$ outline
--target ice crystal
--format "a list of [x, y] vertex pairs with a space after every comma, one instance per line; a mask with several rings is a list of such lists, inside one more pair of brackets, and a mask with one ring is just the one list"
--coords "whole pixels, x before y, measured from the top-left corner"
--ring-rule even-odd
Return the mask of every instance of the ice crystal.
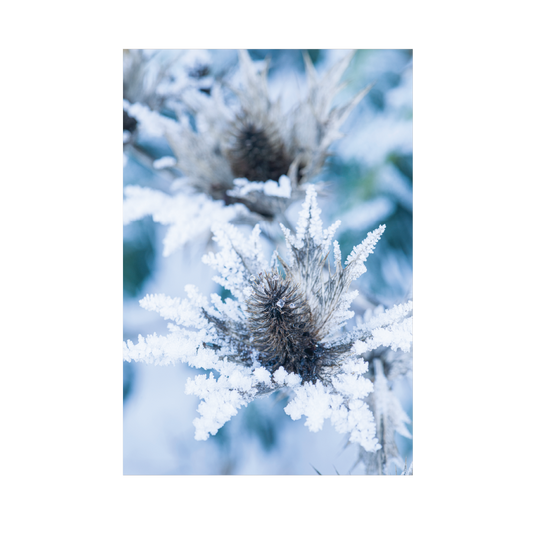
[[[192, 286], [186, 286], [188, 299], [172, 298], [162, 295], [148, 295], [141, 302], [143, 308], [157, 312], [170, 323], [168, 336], [150, 335], [134, 344], [130, 341], [124, 342], [124, 359], [157, 364], [184, 362], [193, 367], [214, 371], [218, 374], [201, 375], [187, 381], [186, 392], [202, 399], [198, 409], [200, 416], [194, 421], [197, 439], [206, 439], [217, 432], [238, 410], [257, 398], [285, 388], [292, 397], [284, 411], [294, 420], [306, 416], [306, 424], [311, 431], [319, 431], [327, 418], [338, 432], [348, 434], [351, 442], [359, 443], [366, 452], [374, 452], [381, 447], [376, 436], [376, 420], [381, 424], [385, 413], [399, 406], [389, 402], [390, 407], [374, 408], [375, 420], [367, 401], [373, 389], [372, 381], [363, 376], [368, 370], [368, 364], [361, 356], [380, 346], [409, 351], [411, 342], [411, 303], [378, 313], [360, 324], [351, 332], [342, 331], [347, 319], [351, 317], [350, 304], [357, 292], [350, 290], [350, 283], [366, 271], [364, 264], [386, 227], [380, 226], [351, 252], [343, 268], [339, 243], [333, 242], [335, 271], [325, 274], [327, 258], [337, 223], [323, 231], [314, 187], [309, 185], [297, 225], [296, 236], [284, 227], [288, 254], [285, 262], [276, 252], [269, 266], [263, 255], [258, 225], [247, 239], [230, 223], [218, 223], [213, 229], [220, 252], [205, 254], [204, 261], [220, 273], [214, 280], [232, 293], [224, 302], [217, 294], [211, 294], [211, 303]], [[392, 425], [395, 430], [402, 430], [402, 425]]]

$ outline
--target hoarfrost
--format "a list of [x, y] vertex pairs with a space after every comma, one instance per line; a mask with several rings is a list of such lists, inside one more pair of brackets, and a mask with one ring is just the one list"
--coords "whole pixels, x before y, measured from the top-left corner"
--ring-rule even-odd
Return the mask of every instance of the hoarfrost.
[[170, 156], [166, 156], [161, 158], [154, 161], [153, 163], [153, 167], [158, 170], [175, 166], [176, 162], [177, 162], [175, 158]]
[[123, 223], [126, 224], [144, 217], [151, 215], [154, 221], [170, 227], [163, 241], [164, 248], [163, 255], [167, 257], [188, 242], [203, 238], [208, 239], [212, 224], [229, 221], [234, 218], [248, 213], [247, 208], [241, 204], [225, 206], [222, 200], [215, 201], [203, 194], [177, 194], [172, 197], [160, 191], [138, 186], [129, 186], [124, 189], [125, 199], [123, 205]]
[[238, 178], [234, 179], [234, 188], [226, 193], [230, 196], [240, 198], [246, 197], [251, 191], [258, 191], [263, 193], [268, 196], [273, 196], [285, 198], [291, 198], [291, 184], [290, 180], [286, 175], [282, 175], [279, 179], [279, 182], [268, 180], [263, 182], [249, 181], [245, 178]]

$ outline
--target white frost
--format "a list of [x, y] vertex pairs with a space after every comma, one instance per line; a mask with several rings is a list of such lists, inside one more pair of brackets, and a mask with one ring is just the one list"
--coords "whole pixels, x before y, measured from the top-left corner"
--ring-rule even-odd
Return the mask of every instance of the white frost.
[[279, 179], [279, 182], [268, 180], [264, 182], [251, 182], [244, 178], [238, 178], [234, 179], [234, 188], [226, 193], [230, 196], [241, 198], [253, 191], [258, 191], [263, 193], [268, 196], [271, 196], [287, 198], [291, 198], [291, 185], [290, 180], [286, 175], [282, 175]]
[[177, 123], [173, 120], [165, 117], [154, 111], [152, 111], [146, 106], [138, 102], [133, 104], [123, 99], [123, 109], [132, 117], [136, 119], [144, 131], [149, 135], [155, 137], [163, 136], [167, 131], [169, 129], [175, 128]]
[[295, 388], [295, 396], [284, 410], [294, 420], [300, 419], [302, 415], [307, 417], [305, 424], [311, 431], [315, 432], [322, 429], [324, 421], [329, 418], [334, 428], [341, 434], [349, 433], [351, 442], [358, 443], [367, 451], [375, 451], [381, 447], [375, 437], [375, 425], [373, 417], [367, 404], [360, 399], [367, 396], [372, 390], [372, 383], [361, 375], [366, 369], [366, 363], [356, 363], [352, 362], [343, 368], [343, 372], [334, 380], [333, 389], [325, 387], [320, 381], [314, 384], [308, 382], [302, 386]]
[[273, 374], [274, 381], [282, 386], [287, 385], [291, 387], [297, 387], [301, 382], [301, 377], [293, 373], [288, 374], [282, 366]]
[[238, 216], [249, 213], [247, 208], [241, 204], [225, 206], [222, 200], [215, 201], [203, 194], [178, 194], [171, 196], [159, 191], [137, 186], [129, 186], [124, 189], [125, 199], [123, 205], [123, 223], [126, 224], [144, 217], [151, 215], [154, 221], [170, 227], [163, 241], [164, 246], [163, 255], [167, 257], [188, 242], [203, 238], [207, 240], [212, 224], [219, 222], [226, 222]]
[[271, 384], [271, 375], [269, 371], [263, 367], [257, 367], [253, 372], [259, 383]]
[[153, 163], [153, 167], [158, 170], [175, 166], [177, 161], [174, 157], [168, 156], [166, 156], [161, 158], [154, 161]]
[[360, 355], [370, 350], [383, 346], [389, 347], [394, 351], [399, 349], [404, 352], [408, 352], [411, 348], [412, 342], [412, 300], [403, 304], [399, 304], [388, 310], [380, 312], [357, 327], [354, 334], [357, 338], [352, 347], [352, 352], [356, 355]]
[[[200, 397], [202, 400], [197, 410], [201, 416], [192, 422], [196, 428], [195, 439], [200, 440], [206, 440], [209, 436], [209, 432], [213, 435], [233, 416], [237, 414], [237, 409], [248, 404], [253, 398], [253, 394], [246, 398], [237, 388], [233, 390], [230, 378], [222, 375], [217, 381], [211, 373], [208, 379], [205, 375], [197, 375], [194, 380], [188, 379], [185, 390], [186, 394], [194, 394]], [[233, 381], [238, 382], [238, 376]]]

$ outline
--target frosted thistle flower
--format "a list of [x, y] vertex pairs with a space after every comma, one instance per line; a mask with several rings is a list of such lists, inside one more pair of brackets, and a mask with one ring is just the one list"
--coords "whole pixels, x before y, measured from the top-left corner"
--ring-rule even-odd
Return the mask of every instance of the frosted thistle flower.
[[348, 433], [351, 442], [357, 442], [368, 452], [379, 450], [374, 419], [365, 398], [374, 390], [371, 381], [363, 377], [369, 366], [360, 355], [381, 346], [409, 351], [411, 344], [411, 303], [405, 304], [373, 316], [369, 323], [361, 323], [351, 332], [342, 331], [347, 320], [353, 316], [350, 306], [358, 291], [350, 291], [351, 282], [367, 271], [364, 264], [385, 229], [384, 225], [369, 234], [360, 245], [354, 247], [343, 268], [339, 243], [333, 242], [335, 272], [324, 273], [331, 242], [339, 221], [323, 231], [314, 187], [309, 185], [295, 234], [284, 228], [288, 254], [285, 261], [275, 252], [268, 265], [261, 249], [259, 225], [247, 239], [230, 223], [221, 224], [213, 231], [221, 252], [206, 254], [202, 260], [220, 272], [214, 280], [231, 292], [234, 297], [223, 302], [218, 294], [211, 294], [211, 305], [193, 286], [187, 286], [188, 300], [175, 299], [162, 295], [147, 295], [140, 303], [145, 309], [159, 312], [165, 319], [171, 320], [169, 336], [140, 336], [136, 346], [130, 341], [124, 344], [124, 359], [160, 364], [182, 361], [192, 366], [216, 371], [220, 377], [201, 375], [187, 382], [186, 393], [198, 395], [202, 400], [198, 409], [201, 417], [194, 421], [197, 439], [206, 439], [253, 399], [286, 388], [292, 397], [284, 411], [295, 420], [307, 416], [306, 424], [311, 431], [319, 431], [328, 417], [339, 433]]
[[[125, 113], [140, 124], [140, 128], [153, 135], [166, 137], [175, 157], [175, 166], [184, 176], [174, 181], [174, 195], [186, 194], [192, 203], [199, 201], [204, 204], [206, 198], [216, 203], [216, 209], [238, 205], [225, 219], [253, 225], [262, 220], [272, 221], [277, 218], [285, 222], [284, 214], [291, 203], [304, 197], [303, 184], [318, 174], [323, 167], [331, 143], [342, 136], [339, 129], [352, 110], [368, 91], [369, 86], [343, 105], [332, 108], [333, 99], [342, 86], [340, 80], [354, 53], [349, 53], [319, 78], [308, 56], [304, 55], [307, 74], [307, 94], [300, 103], [288, 112], [282, 113], [280, 99], [274, 101], [269, 92], [267, 81], [268, 63], [254, 63], [246, 51], [240, 51], [239, 83], [225, 79], [214, 83], [208, 94], [194, 86], [180, 89], [179, 97], [166, 103], [176, 113], [177, 121], [151, 110], [139, 103], [124, 102]], [[125, 211], [152, 214], [154, 220], [172, 220], [172, 231], [176, 233], [182, 220], [178, 214], [171, 216], [167, 208], [169, 201], [155, 205], [149, 188], [130, 194], [126, 190]], [[176, 240], [182, 242], [199, 237], [193, 233]], [[169, 248], [169, 252], [178, 249], [177, 245]], [[190, 115], [194, 116], [194, 127], [190, 120]]]
[[[188, 241], [202, 239], [213, 223], [229, 221], [250, 224], [278, 219], [287, 224], [284, 213], [291, 203], [304, 197], [303, 184], [319, 173], [323, 166], [331, 143], [342, 136], [339, 129], [351, 111], [369, 90], [369, 85], [343, 106], [331, 108], [332, 100], [342, 86], [339, 82], [356, 50], [349, 52], [319, 80], [308, 54], [304, 51], [308, 85], [307, 96], [287, 114], [282, 113], [280, 100], [273, 101], [267, 86], [268, 63], [259, 71], [246, 50], [239, 50], [241, 86], [237, 86], [224, 79], [224, 86], [236, 96], [237, 104], [233, 106], [224, 96], [222, 83], [214, 83], [209, 95], [194, 87], [180, 86], [179, 95], [174, 96], [181, 102], [168, 100], [172, 91], [167, 87], [164, 92], [168, 106], [173, 108], [179, 120], [175, 121], [137, 102], [122, 101], [121, 106], [149, 135], [165, 135], [175, 156], [170, 166], [179, 169], [185, 176], [172, 182], [173, 195], [141, 187], [125, 187], [124, 224], [150, 214], [155, 221], [170, 226], [164, 245], [164, 255], [168, 256]], [[195, 128], [189, 122], [189, 113], [195, 116]], [[155, 161], [154, 166], [162, 166], [162, 161]], [[167, 176], [173, 177], [167, 169], [163, 169]]]
[[[241, 84], [224, 81], [224, 87], [230, 89], [230, 95], [223, 95], [223, 86], [215, 84], [211, 96], [194, 91], [183, 93], [183, 101], [195, 117], [197, 132], [193, 129], [182, 110], [175, 108], [180, 120], [180, 127], [168, 131], [167, 136], [178, 161], [178, 166], [197, 188], [217, 199], [223, 199], [227, 203], [241, 202], [253, 212], [270, 220], [277, 214], [284, 212], [289, 202], [303, 197], [300, 185], [318, 174], [322, 168], [332, 142], [341, 137], [339, 129], [349, 114], [370, 88], [365, 89], [343, 106], [332, 108], [333, 98], [342, 86], [339, 82], [353, 55], [349, 53], [331, 68], [320, 80], [308, 55], [304, 54], [308, 85], [307, 94], [301, 103], [287, 113], [282, 112], [280, 99], [274, 101], [270, 95], [267, 82], [268, 62], [264, 61], [259, 70], [246, 51], [239, 51]], [[236, 97], [235, 103], [228, 96]], [[283, 176], [285, 184], [280, 183]]]
[[173, 51], [158, 50], [124, 49], [123, 54], [123, 99], [129, 102], [143, 104], [153, 111], [157, 111], [166, 106], [184, 91], [193, 87], [198, 90], [209, 92], [212, 78], [209, 74], [211, 58], [206, 50], [195, 50]]

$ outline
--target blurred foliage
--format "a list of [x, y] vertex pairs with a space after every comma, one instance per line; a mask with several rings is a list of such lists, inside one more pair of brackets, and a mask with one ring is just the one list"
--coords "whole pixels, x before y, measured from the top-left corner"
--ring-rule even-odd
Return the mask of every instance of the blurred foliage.
[[148, 219], [143, 219], [132, 223], [124, 228], [123, 255], [123, 290], [124, 296], [133, 297], [137, 296], [140, 292], [145, 281], [150, 275], [152, 271], [155, 257], [153, 241], [154, 241], [154, 231], [153, 222]]
[[266, 451], [270, 451], [276, 443], [279, 428], [271, 416], [264, 416], [263, 412], [259, 410], [257, 406], [253, 402], [247, 406], [252, 408], [251, 409], [247, 408], [244, 412], [244, 421], [246, 428], [250, 435], [256, 436], [265, 450]]
[[388, 155], [387, 161], [394, 165], [398, 170], [410, 180], [412, 185], [413, 179], [413, 158], [412, 154], [393, 154]]
[[[412, 212], [405, 207], [392, 195], [378, 191], [377, 179], [380, 169], [365, 167], [356, 160], [347, 160], [337, 157], [330, 157], [324, 179], [331, 182], [337, 208], [339, 213], [346, 212], [356, 205], [373, 199], [380, 195], [384, 196], [394, 203], [394, 211], [385, 218], [379, 220], [379, 224], [385, 224], [387, 228], [374, 252], [366, 261], [367, 273], [358, 280], [358, 286], [369, 294], [375, 294], [378, 299], [383, 298], [397, 300], [405, 298], [405, 294], [391, 294], [391, 288], [383, 277], [382, 266], [384, 259], [392, 254], [400, 257], [412, 268], [413, 240], [413, 219]], [[360, 243], [366, 236], [369, 229], [345, 229], [341, 226], [338, 241], [344, 258], [352, 251], [354, 243]], [[391, 164], [412, 182], [412, 154], [406, 155], [389, 154], [385, 162]]]
[[134, 367], [130, 364], [125, 361], [123, 363], [123, 401], [126, 401], [131, 394], [134, 380]]
[[222, 286], [218, 286], [219, 294], [223, 302], [225, 302], [228, 297], [231, 298], [233, 298], [232, 292]]
[[257, 439], [264, 451], [272, 452], [278, 443], [280, 434], [288, 416], [282, 411], [286, 403], [284, 393], [277, 391], [270, 396], [251, 403], [244, 409], [240, 410], [237, 416], [221, 427], [215, 435], [211, 437], [225, 452], [228, 457], [235, 457], [239, 452], [239, 447], [236, 435], [246, 434], [250, 437]]
[[[136, 148], [140, 150], [153, 159], [158, 159], [167, 156], [175, 156], [165, 138], [149, 137], [144, 135], [140, 135], [136, 143]], [[175, 116], [170, 113], [166, 113], [167, 117], [175, 119]]]
[[322, 58], [321, 50], [315, 49], [309, 49], [305, 50], [299, 49], [248, 49], [250, 56], [254, 61], [269, 59], [270, 63], [269, 72], [275, 72], [280, 69], [291, 68], [295, 70], [304, 71], [305, 65], [302, 52], [306, 51], [309, 55], [311, 60], [316, 65]]

